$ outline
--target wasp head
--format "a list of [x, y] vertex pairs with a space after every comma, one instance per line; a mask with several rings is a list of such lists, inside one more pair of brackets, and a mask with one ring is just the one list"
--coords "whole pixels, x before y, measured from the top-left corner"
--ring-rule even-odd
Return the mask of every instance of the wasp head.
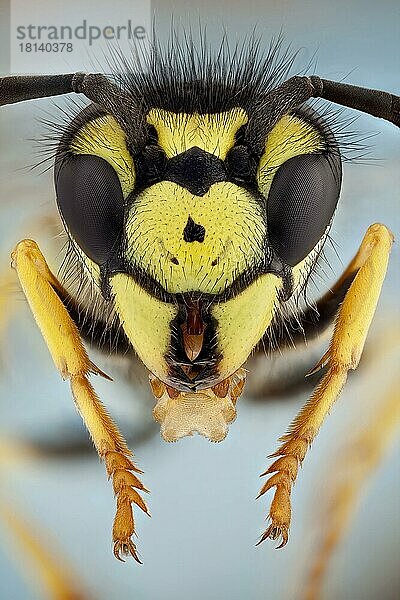
[[333, 135], [322, 119], [310, 108], [292, 108], [284, 85], [274, 90], [266, 63], [251, 64], [250, 53], [233, 74], [216, 60], [208, 70], [189, 61], [166, 72], [161, 59], [144, 72], [126, 74], [119, 101], [110, 102], [106, 109], [97, 103], [89, 106], [73, 121], [63, 137], [56, 160], [55, 179], [59, 209], [71, 240], [86, 268], [108, 301], [113, 302], [123, 327], [137, 354], [153, 375], [174, 390], [190, 393], [217, 387], [238, 371], [278, 314], [280, 304], [293, 295], [319, 251], [336, 208], [341, 182], [341, 160]]

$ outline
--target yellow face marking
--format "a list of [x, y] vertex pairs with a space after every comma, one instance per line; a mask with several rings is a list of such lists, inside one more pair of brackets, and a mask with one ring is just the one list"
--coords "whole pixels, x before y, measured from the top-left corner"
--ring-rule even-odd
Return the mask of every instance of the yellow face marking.
[[268, 195], [272, 180], [278, 167], [291, 158], [295, 156], [301, 155], [323, 150], [325, 146], [324, 140], [320, 133], [311, 125], [298, 117], [290, 115], [285, 115], [278, 122], [269, 134], [266, 140], [264, 153], [261, 158], [257, 173], [257, 179], [261, 192], [266, 196]]
[[106, 115], [91, 121], [82, 127], [73, 140], [70, 146], [72, 152], [76, 154], [88, 154], [97, 156], [104, 159], [115, 169], [120, 181], [124, 197], [125, 199], [133, 189], [135, 182], [135, 174], [133, 160], [127, 148], [126, 139], [126, 135], [116, 120], [111, 116]]
[[[262, 259], [262, 242], [265, 231], [261, 208], [249, 192], [230, 182], [215, 183], [203, 197], [196, 196], [175, 183], [164, 181], [151, 186], [139, 195], [131, 209], [127, 226], [127, 258], [143, 268], [170, 293], [185, 292], [194, 290], [214, 294], [220, 293], [241, 273]], [[204, 242], [185, 242], [183, 234], [189, 215], [195, 223], [203, 226], [205, 230]]]
[[234, 108], [228, 111], [214, 114], [197, 114], [175, 113], [161, 109], [151, 109], [147, 116], [148, 123], [154, 126], [158, 135], [158, 143], [165, 152], [167, 157], [170, 158], [185, 151], [190, 148], [196, 146], [217, 156], [222, 160], [226, 159], [226, 155], [234, 143], [235, 135], [240, 127], [246, 123], [248, 119], [244, 110], [240, 108]]
[[211, 308], [211, 313], [218, 321], [217, 329], [218, 349], [222, 354], [222, 359], [218, 366], [221, 381], [229, 376], [242, 366], [249, 356], [252, 350], [262, 337], [272, 320], [279, 290], [282, 286], [282, 279], [272, 274], [264, 274], [258, 278], [238, 295], [224, 303], [217, 304]]
[[165, 381], [167, 376], [167, 366], [164, 356], [167, 351], [170, 341], [170, 324], [177, 314], [177, 307], [163, 302], [150, 295], [129, 276], [125, 274], [119, 273], [110, 278], [111, 287], [115, 297], [115, 306], [122, 323], [123, 328], [139, 357], [148, 369], [160, 379]]

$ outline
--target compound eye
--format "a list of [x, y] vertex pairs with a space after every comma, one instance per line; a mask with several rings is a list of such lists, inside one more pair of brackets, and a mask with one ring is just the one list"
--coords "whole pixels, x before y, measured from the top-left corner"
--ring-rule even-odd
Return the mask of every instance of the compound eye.
[[76, 155], [70, 154], [55, 161], [55, 184], [59, 209], [71, 235], [82, 250], [90, 259], [99, 265], [105, 264], [116, 248], [123, 229], [124, 205], [123, 193], [118, 175], [114, 169], [106, 160], [94, 155]]
[[340, 192], [342, 173], [341, 160], [338, 151], [333, 151], [320, 154], [306, 154], [293, 157], [288, 160], [279, 167], [272, 181], [267, 201], [267, 224], [270, 243], [280, 258], [288, 265], [294, 266], [300, 263], [311, 251], [322, 237], [332, 218], [336, 208]]

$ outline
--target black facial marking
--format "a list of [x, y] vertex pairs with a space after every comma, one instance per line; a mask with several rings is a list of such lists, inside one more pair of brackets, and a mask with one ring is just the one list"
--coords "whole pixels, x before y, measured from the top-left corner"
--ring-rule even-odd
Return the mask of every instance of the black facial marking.
[[224, 163], [220, 158], [195, 146], [169, 159], [164, 175], [164, 179], [178, 184], [185, 188], [194, 195], [202, 196], [208, 191], [212, 184], [226, 180], [226, 169]]
[[135, 157], [135, 162], [137, 177], [136, 185], [138, 188], [147, 187], [147, 186], [164, 179], [164, 175], [167, 163], [167, 159], [165, 153], [160, 146], [155, 143], [150, 143], [146, 145], [141, 154]]
[[249, 151], [248, 147], [244, 145], [236, 145], [228, 152], [226, 160], [228, 167], [228, 172], [231, 176], [239, 178], [245, 179], [249, 176], [251, 171]]
[[202, 225], [195, 223], [193, 219], [189, 215], [188, 220], [183, 232], [183, 237], [184, 241], [189, 242], [193, 242], [195, 241], [200, 242], [204, 242], [205, 233], [205, 229]]

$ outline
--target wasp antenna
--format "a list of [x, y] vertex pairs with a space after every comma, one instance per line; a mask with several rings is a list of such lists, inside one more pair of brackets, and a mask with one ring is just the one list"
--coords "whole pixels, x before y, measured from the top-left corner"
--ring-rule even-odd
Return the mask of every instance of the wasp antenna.
[[332, 102], [351, 108], [358, 110], [376, 117], [385, 119], [400, 128], [400, 97], [384, 91], [365, 88], [323, 79], [316, 76], [310, 76], [310, 80], [316, 92], [314, 95]]
[[22, 102], [22, 101], [66, 94], [76, 92], [76, 86], [79, 86], [85, 75], [84, 73], [69, 73], [71, 74], [51, 75], [28, 75], [8, 76], [0, 79], [0, 105], [4, 105]]
[[136, 140], [139, 145], [143, 140], [144, 130], [142, 117], [133, 98], [122, 90], [104, 75], [100, 73], [92, 74], [86, 74], [81, 71], [73, 74], [51, 75], [22, 75], [5, 77], [0, 79], [0, 105], [12, 104], [28, 100], [49, 97], [71, 93], [82, 93], [90, 100], [98, 104], [109, 113], [114, 116], [124, 129], [133, 128], [137, 131]]

